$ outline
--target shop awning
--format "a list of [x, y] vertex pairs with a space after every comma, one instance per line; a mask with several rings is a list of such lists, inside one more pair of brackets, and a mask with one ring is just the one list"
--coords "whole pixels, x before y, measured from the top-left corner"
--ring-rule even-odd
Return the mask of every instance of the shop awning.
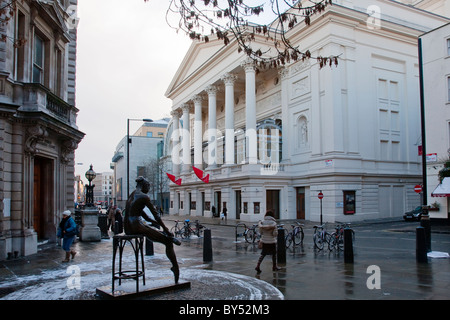
[[431, 194], [431, 196], [436, 197], [450, 197], [450, 177], [445, 177], [447, 178], [444, 178], [441, 184], [439, 184]]

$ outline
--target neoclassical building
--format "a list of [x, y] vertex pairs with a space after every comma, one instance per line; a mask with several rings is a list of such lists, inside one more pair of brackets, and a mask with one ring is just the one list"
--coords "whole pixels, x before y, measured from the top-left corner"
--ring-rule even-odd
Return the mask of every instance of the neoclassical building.
[[[421, 181], [421, 159], [417, 152], [420, 141], [420, 115], [418, 81], [419, 72], [417, 42], [418, 36], [450, 21], [441, 15], [426, 10], [436, 10], [436, 1], [428, 6], [422, 1], [420, 10], [409, 1], [376, 0], [372, 1], [334, 1], [322, 15], [313, 18], [310, 26], [300, 24], [288, 33], [290, 41], [310, 50], [313, 56], [340, 56], [338, 66], [320, 68], [315, 59], [288, 63], [278, 68], [258, 70], [245, 54], [238, 52], [236, 42], [223, 47], [222, 41], [193, 42], [165, 94], [172, 100], [172, 118], [166, 141], [166, 151], [171, 157], [173, 174], [182, 180], [180, 185], [170, 182], [170, 213], [189, 216], [212, 216], [212, 211], [221, 212], [226, 206], [229, 218], [244, 221], [258, 221], [270, 208], [279, 219], [302, 219], [319, 221], [322, 214], [323, 221], [346, 221], [399, 216], [421, 202], [413, 187]], [[206, 183], [194, 173], [193, 167], [201, 169], [210, 178]], [[263, 38], [257, 38], [254, 45], [267, 46]], [[324, 194], [323, 200], [318, 199], [319, 192]]]
[[[39, 241], [55, 241], [57, 227], [63, 211], [67, 209], [74, 211], [74, 152], [84, 135], [77, 127], [76, 120], [78, 110], [75, 106], [76, 34], [76, 18], [73, 10], [76, 6], [78, 0], [39, 1], [35, 0], [17, 1], [8, 22], [0, 25], [0, 32], [5, 41], [0, 42], [0, 260], [12, 257], [36, 253]], [[11, 2], [3, 0], [2, 5]]]

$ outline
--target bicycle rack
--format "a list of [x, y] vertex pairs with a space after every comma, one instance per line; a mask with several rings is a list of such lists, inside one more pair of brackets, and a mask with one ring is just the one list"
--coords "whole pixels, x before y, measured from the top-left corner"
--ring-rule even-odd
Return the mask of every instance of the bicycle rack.
[[[238, 223], [235, 227], [235, 243], [238, 243], [238, 237], [240, 237], [244, 236], [244, 233], [246, 228], [246, 224], [244, 223]], [[245, 229], [241, 232], [243, 233], [238, 233], [238, 229], [239, 227], [243, 227]]]

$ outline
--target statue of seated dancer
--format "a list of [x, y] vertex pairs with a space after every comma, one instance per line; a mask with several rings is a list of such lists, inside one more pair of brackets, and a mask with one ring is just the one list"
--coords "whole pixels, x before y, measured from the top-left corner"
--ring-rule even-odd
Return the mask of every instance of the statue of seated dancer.
[[[172, 235], [161, 219], [159, 214], [153, 206], [147, 193], [148, 193], [150, 184], [143, 176], [136, 178], [137, 185], [136, 190], [132, 192], [127, 201], [126, 205], [124, 221], [124, 229], [126, 234], [131, 235], [141, 234], [153, 241], [161, 243], [166, 246], [166, 254], [172, 265], [171, 269], [174, 274], [175, 279], [175, 283], [178, 283], [179, 275], [179, 268], [176, 257], [173, 244], [179, 245], [182, 243]], [[163, 231], [159, 231], [147, 225], [141, 218], [141, 217], [154, 225], [158, 225], [162, 227]], [[143, 210], [146, 206], [149, 208], [155, 219], [151, 219]]]

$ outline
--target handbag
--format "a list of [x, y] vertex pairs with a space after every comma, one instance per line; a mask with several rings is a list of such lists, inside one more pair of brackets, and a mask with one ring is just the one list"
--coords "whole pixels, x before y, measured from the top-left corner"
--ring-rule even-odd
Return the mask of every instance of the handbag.
[[258, 249], [262, 249], [263, 245], [262, 241], [260, 239], [258, 242]]

